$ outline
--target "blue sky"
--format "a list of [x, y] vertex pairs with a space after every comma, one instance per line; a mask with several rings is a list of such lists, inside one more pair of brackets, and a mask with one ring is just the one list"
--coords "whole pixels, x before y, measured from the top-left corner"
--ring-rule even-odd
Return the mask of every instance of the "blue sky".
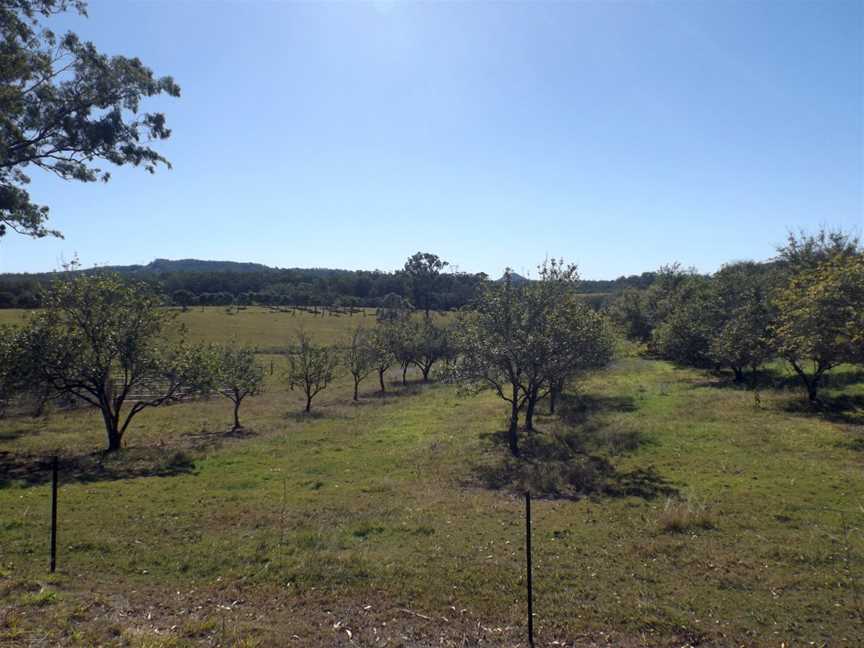
[[813, 229], [823, 223], [860, 231], [864, 222], [864, 2], [639, 2], [418, 4], [414, 3], [134, 2], [90, 0], [90, 18], [65, 18], [57, 28], [71, 28], [106, 52], [138, 56], [158, 74], [172, 74], [182, 87], [182, 98], [151, 100], [146, 107], [165, 111], [175, 135], [158, 147], [175, 166], [151, 176], [142, 170], [115, 169], [108, 185], [67, 183], [35, 174], [30, 189], [34, 199], [51, 207], [51, 223], [67, 238], [33, 240], [10, 234], [0, 242], [0, 271], [49, 271], [77, 253], [84, 265], [145, 263], [156, 257], [255, 261], [282, 267], [398, 268], [415, 250], [433, 251], [463, 270], [498, 274], [506, 264], [526, 272], [549, 254], [577, 262], [585, 278], [608, 278], [645, 271], [674, 260], [711, 272], [728, 260], [769, 258], [789, 227]]

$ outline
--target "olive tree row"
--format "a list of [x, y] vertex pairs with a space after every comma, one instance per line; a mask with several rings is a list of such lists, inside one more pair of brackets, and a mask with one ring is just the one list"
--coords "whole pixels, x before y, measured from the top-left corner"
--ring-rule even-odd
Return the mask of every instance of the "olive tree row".
[[864, 361], [861, 339], [864, 322], [864, 255], [858, 239], [846, 233], [822, 229], [814, 235], [790, 234], [786, 243], [778, 249], [778, 256], [769, 263], [741, 262], [725, 266], [710, 278], [673, 266], [662, 267], [653, 285], [643, 291], [626, 291], [611, 306], [612, 315], [632, 338], [641, 340], [657, 355], [682, 364], [701, 367], [728, 367], [740, 383], [748, 370], [753, 376], [760, 366], [772, 358], [784, 359], [800, 379], [811, 402], [818, 402], [818, 389], [825, 373], [840, 363]]
[[354, 401], [359, 399], [359, 384], [374, 371], [378, 374], [380, 393], [385, 393], [386, 387], [384, 376], [387, 370], [396, 363], [401, 367], [403, 384], [407, 383], [407, 370], [412, 364], [420, 370], [423, 382], [428, 382], [433, 366], [440, 361], [449, 361], [453, 356], [452, 333], [448, 327], [433, 324], [431, 319], [414, 317], [406, 310], [403, 315], [380, 318], [378, 327], [371, 330], [358, 325], [342, 343], [342, 359], [345, 366], [353, 377], [354, 385]]
[[14, 393], [37, 391], [81, 401], [99, 409], [105, 427], [108, 451], [118, 451], [134, 418], [145, 409], [213, 393], [222, 395], [234, 402], [234, 427], [239, 428], [239, 407], [244, 398], [261, 392], [263, 388], [263, 371], [256, 363], [253, 351], [231, 343], [221, 346], [192, 345], [185, 341], [183, 328], [174, 326], [172, 313], [161, 307], [161, 297], [143, 282], [131, 282], [111, 274], [64, 276], [53, 282], [43, 295], [44, 308], [30, 316], [23, 326], [4, 329], [0, 346], [0, 398], [7, 399]]

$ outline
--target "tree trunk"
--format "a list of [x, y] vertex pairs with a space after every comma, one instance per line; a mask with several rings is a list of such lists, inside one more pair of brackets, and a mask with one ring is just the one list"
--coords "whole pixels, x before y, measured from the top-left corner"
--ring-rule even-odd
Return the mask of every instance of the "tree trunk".
[[236, 431], [242, 427], [239, 420], [239, 415], [240, 401], [238, 400], [234, 402], [234, 425], [233, 430]]
[[387, 369], [378, 369], [379, 382], [380, 386], [380, 392], [382, 396], [386, 391], [385, 387], [384, 374]]
[[312, 397], [311, 396], [307, 394], [306, 401], [305, 410], [306, 414], [310, 412], [311, 408]]
[[109, 442], [108, 447], [108, 452], [113, 452], [121, 449], [122, 445], [122, 435], [118, 432], [108, 430], [108, 438]]
[[536, 388], [532, 388], [529, 392], [526, 405], [525, 428], [528, 431], [534, 431], [533, 422], [533, 418], [538, 395], [538, 391]]
[[818, 389], [819, 375], [815, 375], [811, 381], [807, 382], [808, 400], [812, 403], [818, 403]]
[[514, 385], [512, 391], [511, 414], [508, 433], [509, 446], [511, 453], [514, 457], [519, 456], [518, 437], [518, 412], [519, 408], [518, 403], [518, 386]]
[[108, 439], [108, 452], [113, 452], [121, 449], [122, 443], [122, 433], [119, 429], [119, 422], [117, 417], [111, 412], [109, 407], [103, 402], [101, 409]]
[[558, 393], [558, 385], [553, 383], [550, 387], [549, 398], [549, 414], [553, 415], [555, 412], [556, 401]]
[[804, 383], [808, 396], [809, 403], [818, 403], [818, 384], [821, 373], [818, 369], [811, 380], [806, 373], [796, 362], [791, 362], [793, 368]]
[[402, 364], [402, 382], [403, 386], [407, 386], [407, 381], [406, 376], [408, 367], [408, 363], [407, 362]]
[[743, 382], [744, 376], [743, 369], [739, 367], [733, 366], [732, 367], [734, 374], [734, 382], [739, 383]]
[[358, 401], [359, 380], [355, 377], [354, 382], [354, 386], [353, 399], [354, 401]]
[[429, 381], [429, 375], [431, 368], [432, 364], [427, 364], [429, 365], [422, 365], [421, 367], [422, 375], [422, 379], [424, 383]]

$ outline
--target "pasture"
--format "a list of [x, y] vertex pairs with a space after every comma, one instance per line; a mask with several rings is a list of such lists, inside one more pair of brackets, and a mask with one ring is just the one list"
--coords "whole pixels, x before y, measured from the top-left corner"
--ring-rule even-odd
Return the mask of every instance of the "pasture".
[[[824, 415], [802, 409], [800, 391], [778, 367], [759, 397], [719, 376], [643, 357], [624, 346], [613, 365], [570, 390], [555, 417], [546, 415], [544, 402], [523, 460], [509, 459], [504, 438], [506, 406], [492, 394], [464, 395], [446, 384], [421, 385], [415, 373], [404, 387], [393, 370], [387, 395], [378, 397], [373, 376], [362, 383], [360, 403], [351, 403], [351, 377], [344, 377], [317, 397], [312, 415], [301, 415], [301, 395], [283, 387], [279, 354], [301, 324], [322, 341], [334, 342], [359, 320], [375, 325], [372, 315], [332, 316], [207, 308], [179, 314], [190, 339], [216, 341], [237, 337], [259, 348], [269, 381], [266, 393], [243, 403], [244, 431], [230, 433], [230, 402], [213, 399], [148, 410], [136, 419], [121, 453], [103, 457], [104, 433], [98, 413], [86, 410], [0, 419], [0, 646], [265, 646], [302, 645], [423, 646], [524, 645], [523, 487], [534, 491], [535, 625], [538, 645], [710, 646], [859, 645], [864, 641], [864, 429], [862, 376], [852, 368], [832, 373], [825, 393], [846, 407]], [[49, 473], [44, 460], [56, 452], [62, 460], [58, 573], [48, 576]], [[5, 322], [21, 313], [0, 310]]]

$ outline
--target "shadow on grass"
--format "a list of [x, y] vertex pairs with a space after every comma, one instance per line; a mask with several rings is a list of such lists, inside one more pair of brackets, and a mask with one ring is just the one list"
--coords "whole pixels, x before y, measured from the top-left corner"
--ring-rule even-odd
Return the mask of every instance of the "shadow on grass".
[[359, 401], [350, 401], [348, 404], [353, 407], [360, 407], [368, 405], [380, 404], [406, 397], [416, 396], [440, 383], [431, 380], [424, 382], [420, 379], [413, 380], [409, 379], [405, 385], [402, 384], [401, 380], [389, 382], [386, 391], [382, 393], [375, 382], [376, 388], [359, 392]]
[[831, 396], [823, 394], [816, 403], [811, 402], [802, 397], [788, 400], [783, 404], [782, 409], [789, 413], [801, 415], [818, 417], [836, 423], [840, 423], [848, 425], [864, 425], [864, 394], [842, 394], [835, 396]]
[[[143, 477], [168, 477], [194, 473], [194, 462], [188, 455], [175, 449], [149, 447], [124, 449], [111, 454], [102, 452], [59, 457], [59, 483], [86, 483], [122, 480]], [[51, 481], [51, 457], [0, 452], [0, 489], [16, 485], [27, 487], [43, 485]]]
[[602, 414], [616, 412], [633, 412], [637, 410], [637, 405], [635, 399], [629, 396], [610, 396], [591, 394], [581, 394], [577, 395], [563, 394], [559, 398], [559, 404], [557, 410], [558, 415], [563, 422], [569, 425], [576, 425], [583, 424], [588, 420]]
[[0, 431], [0, 441], [14, 441], [25, 436], [35, 436], [39, 434], [43, 431], [43, 427], [29, 426], [21, 426], [13, 429], [9, 429]]
[[558, 499], [578, 499], [588, 496], [625, 497], [632, 496], [647, 499], [676, 494], [676, 489], [652, 467], [623, 471], [616, 468], [608, 457], [635, 451], [648, 441], [639, 432], [604, 422], [601, 413], [628, 412], [637, 410], [634, 400], [628, 397], [609, 397], [585, 394], [577, 397], [569, 396], [561, 400], [561, 423], [545, 426], [542, 431], [520, 432], [520, 455], [517, 459], [509, 454], [507, 431], [481, 435], [496, 448], [495, 459], [473, 466], [474, 481], [483, 487], [495, 490], [529, 491], [536, 496]]
[[[793, 391], [797, 390], [806, 395], [803, 383], [797, 375], [789, 371], [783, 371], [776, 368], [762, 368], [754, 374], [747, 371], [743, 380], [735, 382], [733, 372], [726, 370], [722, 370], [711, 373], [716, 379], [699, 381], [694, 383], [694, 387], [710, 387], [724, 389], [737, 389], [741, 390], [757, 388], [761, 390], [786, 390]], [[850, 386], [864, 383], [864, 370], [858, 369], [841, 369], [824, 373], [820, 381], [820, 389], [840, 389]]]
[[257, 433], [250, 429], [242, 426], [238, 428], [230, 428], [220, 431], [210, 431], [205, 428], [198, 432], [188, 433], [183, 436], [184, 445], [197, 450], [212, 449], [219, 448], [227, 441], [248, 439], [257, 436]]
[[821, 377], [818, 402], [810, 402], [800, 378], [796, 375], [770, 368], [746, 376], [745, 381], [734, 382], [731, 372], [720, 371], [713, 374], [714, 379], [702, 380], [691, 383], [694, 388], [706, 387], [720, 389], [746, 390], [775, 391], [789, 396], [780, 407], [785, 412], [799, 415], [817, 417], [831, 422], [852, 425], [864, 425], [864, 394], [829, 394], [830, 390], [838, 390], [854, 385], [864, 383], [864, 370], [849, 369], [826, 373]]
[[506, 449], [502, 448], [497, 459], [489, 463], [475, 465], [472, 470], [475, 483], [492, 490], [507, 490], [519, 493], [528, 490], [536, 497], [577, 500], [586, 497], [637, 497], [648, 499], [676, 494], [677, 490], [652, 467], [620, 471], [605, 457], [562, 449], [559, 453], [535, 452], [536, 444], [526, 443], [520, 458], [512, 457]]

